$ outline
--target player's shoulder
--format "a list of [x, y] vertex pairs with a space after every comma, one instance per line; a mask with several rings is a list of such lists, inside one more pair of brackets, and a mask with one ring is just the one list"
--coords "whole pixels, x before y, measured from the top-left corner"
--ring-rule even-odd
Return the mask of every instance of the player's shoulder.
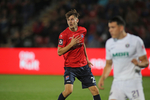
[[67, 34], [69, 31], [69, 27], [67, 27], [63, 32], [62, 30], [61, 34]]
[[128, 33], [130, 39], [134, 40], [135, 42], [138, 41], [142, 41], [142, 39], [138, 36]]
[[63, 39], [67, 37], [69, 30], [69, 28], [67, 28], [59, 34], [59, 38], [63, 38]]
[[88, 30], [84, 27], [80, 26], [78, 26], [79, 30], [83, 30], [86, 31]]
[[65, 30], [60, 33], [60, 35], [67, 35], [68, 31], [69, 33], [69, 28], [66, 28]]
[[106, 45], [111, 45], [116, 41], [112, 38], [110, 38], [106, 41]]

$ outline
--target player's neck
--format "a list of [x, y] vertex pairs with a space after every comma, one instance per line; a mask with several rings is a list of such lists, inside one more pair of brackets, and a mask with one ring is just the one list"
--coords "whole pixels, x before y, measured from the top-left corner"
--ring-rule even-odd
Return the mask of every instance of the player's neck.
[[118, 38], [118, 39], [122, 39], [126, 37], [127, 35], [128, 34], [124, 31], [123, 31]]
[[74, 32], [76, 32], [78, 28], [78, 26], [71, 28], [69, 27], [70, 30]]

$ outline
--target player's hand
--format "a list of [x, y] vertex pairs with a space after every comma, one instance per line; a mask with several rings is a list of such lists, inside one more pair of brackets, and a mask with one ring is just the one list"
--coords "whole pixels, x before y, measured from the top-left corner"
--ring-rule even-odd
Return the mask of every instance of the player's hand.
[[70, 43], [72, 46], [77, 45], [75, 44], [81, 43], [81, 39], [83, 39], [79, 36], [81, 35], [79, 35], [75, 37], [74, 38], [74, 34]]
[[134, 65], [138, 66], [138, 61], [136, 59], [132, 59], [132, 61], [131, 61]]
[[88, 66], [91, 68], [93, 65], [89, 60], [87, 60]]
[[103, 88], [104, 84], [104, 80], [101, 78], [100, 77], [98, 84], [98, 88], [102, 90], [104, 90], [104, 86]]

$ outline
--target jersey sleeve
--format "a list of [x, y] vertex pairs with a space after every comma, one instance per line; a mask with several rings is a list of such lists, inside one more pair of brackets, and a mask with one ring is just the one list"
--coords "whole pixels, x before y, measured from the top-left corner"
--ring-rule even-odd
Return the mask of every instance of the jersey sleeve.
[[146, 52], [144, 44], [141, 38], [139, 38], [138, 36], [136, 45], [136, 49], [138, 56], [139, 57], [147, 54], [146, 53]]
[[64, 47], [66, 43], [66, 38], [65, 34], [61, 33], [59, 36], [58, 43], [58, 47]]
[[87, 33], [87, 29], [85, 29], [84, 36], [85, 37]]
[[105, 47], [106, 53], [106, 60], [111, 60], [112, 58], [110, 51], [108, 47], [110, 47], [107, 45], [109, 45], [107, 40]]

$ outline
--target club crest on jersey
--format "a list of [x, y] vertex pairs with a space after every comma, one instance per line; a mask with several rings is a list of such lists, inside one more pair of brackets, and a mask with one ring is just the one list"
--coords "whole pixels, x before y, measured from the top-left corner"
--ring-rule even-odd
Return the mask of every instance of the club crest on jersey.
[[127, 44], [125, 45], [127, 49], [130, 45], [128, 44]]
[[59, 39], [59, 45], [63, 45], [63, 39]]
[[70, 79], [69, 78], [69, 76], [66, 76], [66, 80]]
[[85, 35], [81, 34], [81, 38], [85, 37], [83, 36]]

